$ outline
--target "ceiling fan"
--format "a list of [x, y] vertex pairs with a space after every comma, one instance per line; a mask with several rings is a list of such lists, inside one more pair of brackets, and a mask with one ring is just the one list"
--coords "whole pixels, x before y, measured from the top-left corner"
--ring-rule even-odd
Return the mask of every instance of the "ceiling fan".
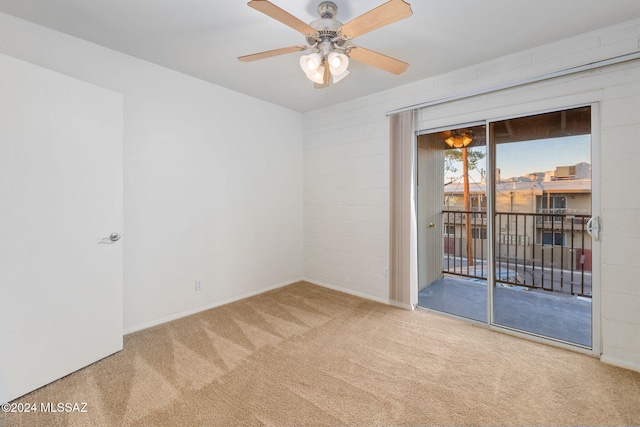
[[344, 24], [336, 20], [337, 8], [336, 4], [330, 1], [322, 1], [317, 8], [320, 18], [308, 24], [295, 17], [267, 0], [253, 0], [246, 3], [251, 7], [302, 33], [306, 38], [307, 45], [292, 46], [239, 57], [241, 62], [248, 62], [300, 51], [312, 50], [313, 52], [300, 58], [300, 65], [308, 78], [315, 83], [314, 88], [326, 88], [331, 82], [336, 83], [348, 75], [349, 58], [381, 69], [394, 74], [399, 74], [407, 70], [408, 64], [397, 59], [351, 44], [351, 40], [364, 34], [412, 15], [411, 5], [403, 0], [390, 0]]

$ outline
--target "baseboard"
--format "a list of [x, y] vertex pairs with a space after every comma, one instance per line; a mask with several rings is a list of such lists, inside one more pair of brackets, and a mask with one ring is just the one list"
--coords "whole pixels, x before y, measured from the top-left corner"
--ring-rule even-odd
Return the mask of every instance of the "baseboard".
[[391, 305], [400, 308], [413, 311], [415, 308], [416, 307], [410, 304], [406, 304], [390, 300], [389, 303]]
[[611, 365], [631, 370], [635, 371], [640, 372], [640, 364], [638, 364], [622, 360], [616, 358], [612, 358], [605, 355], [602, 355], [600, 358], [601, 362]]
[[153, 321], [144, 323], [124, 330], [125, 335], [152, 327], [175, 320], [204, 311], [240, 300], [260, 294], [268, 291], [286, 286], [305, 280], [305, 279], [300, 278], [297, 279], [273, 285], [226, 299], [185, 311], [171, 315], [163, 317]]
[[389, 305], [390, 301], [387, 299], [376, 297], [363, 293], [346, 288], [318, 281], [314, 279], [304, 278], [303, 281], [316, 285], [348, 294], [374, 301]]

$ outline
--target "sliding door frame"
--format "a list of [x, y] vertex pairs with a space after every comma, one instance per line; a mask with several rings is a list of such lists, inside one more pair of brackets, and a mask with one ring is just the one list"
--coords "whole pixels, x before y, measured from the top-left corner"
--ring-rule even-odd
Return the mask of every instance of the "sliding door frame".
[[[495, 284], [495, 173], [496, 146], [493, 142], [492, 123], [506, 120], [582, 107], [591, 107], [591, 163], [592, 167], [591, 188], [591, 216], [597, 219], [600, 215], [600, 172], [601, 168], [600, 127], [600, 103], [592, 92], [548, 101], [544, 108], [536, 108], [538, 103], [521, 104], [513, 107], [514, 113], [484, 119], [422, 129], [416, 131], [416, 146], [418, 136], [446, 130], [482, 125], [486, 125], [486, 140], [487, 166], [486, 170], [487, 190], [487, 235], [491, 237], [491, 243], [487, 245], [488, 252], [487, 273], [487, 323], [425, 308], [420, 308], [460, 319], [495, 330], [534, 341], [590, 355], [601, 356], [602, 350], [602, 335], [600, 265], [600, 239], [592, 239], [592, 281], [591, 348], [529, 332], [522, 331], [494, 323], [494, 305], [493, 301]], [[414, 165], [417, 174], [417, 161]], [[417, 189], [414, 198], [418, 199]], [[417, 202], [414, 207], [417, 215]]]

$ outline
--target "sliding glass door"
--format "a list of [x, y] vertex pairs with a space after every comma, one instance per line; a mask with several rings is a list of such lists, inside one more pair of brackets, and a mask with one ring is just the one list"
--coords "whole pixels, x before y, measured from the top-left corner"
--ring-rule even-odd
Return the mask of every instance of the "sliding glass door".
[[577, 108], [493, 122], [489, 125], [494, 167], [492, 215], [494, 255], [493, 320], [494, 324], [591, 348], [591, 294], [591, 238], [587, 231], [587, 225], [592, 216], [591, 115], [590, 107]]
[[417, 156], [417, 197], [419, 306], [426, 308], [587, 348], [592, 347], [592, 261], [592, 242], [587, 227], [592, 214], [591, 108], [587, 106], [496, 121], [490, 121], [433, 130], [418, 137]]

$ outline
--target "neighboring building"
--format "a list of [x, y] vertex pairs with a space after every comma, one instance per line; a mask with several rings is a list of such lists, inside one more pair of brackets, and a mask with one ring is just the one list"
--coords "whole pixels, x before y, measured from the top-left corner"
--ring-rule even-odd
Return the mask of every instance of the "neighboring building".
[[[522, 177], [498, 180], [496, 184], [496, 255], [503, 260], [508, 259], [530, 265], [541, 265], [566, 269], [591, 271], [591, 238], [586, 231], [587, 223], [591, 215], [591, 166], [587, 163], [580, 163], [573, 166], [558, 166], [555, 171], [531, 173]], [[445, 253], [465, 256], [466, 241], [465, 214], [455, 212], [464, 211], [463, 185], [459, 182], [445, 183], [444, 192], [445, 196], [443, 212]], [[470, 211], [472, 228], [471, 233], [474, 259], [487, 259], [486, 181], [478, 183], [470, 183]]]

